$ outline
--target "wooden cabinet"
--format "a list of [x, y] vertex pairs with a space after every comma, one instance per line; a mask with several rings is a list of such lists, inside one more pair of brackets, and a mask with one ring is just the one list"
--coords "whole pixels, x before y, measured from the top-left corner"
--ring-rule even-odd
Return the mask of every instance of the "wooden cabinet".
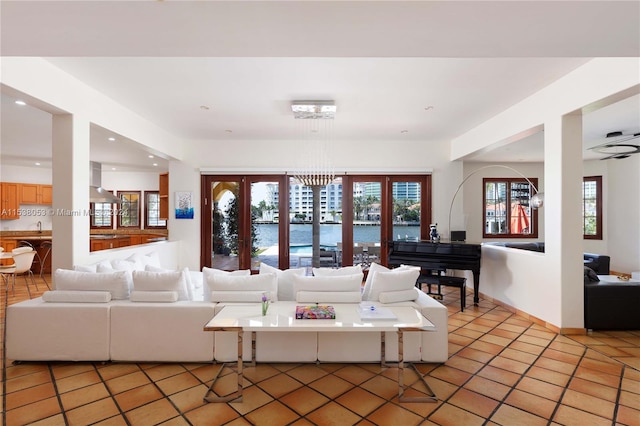
[[134, 235], [130, 235], [129, 240], [129, 244], [132, 245], [137, 245], [142, 244], [142, 239], [143, 235], [136, 234]]
[[0, 240], [0, 246], [4, 248], [4, 252], [10, 252], [17, 247], [17, 241], [15, 240]]
[[168, 220], [169, 214], [169, 173], [163, 173], [159, 175], [159, 218], [162, 220]]
[[0, 219], [19, 219], [19, 183], [4, 182], [0, 184]]
[[35, 204], [52, 205], [52, 185], [34, 184], [20, 183], [20, 204]]

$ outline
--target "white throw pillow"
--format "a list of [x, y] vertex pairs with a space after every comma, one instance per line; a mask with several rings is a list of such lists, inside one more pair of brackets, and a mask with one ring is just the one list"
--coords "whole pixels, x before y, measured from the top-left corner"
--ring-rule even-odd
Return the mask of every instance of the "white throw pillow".
[[119, 259], [115, 259], [110, 262], [113, 268], [113, 269], [121, 271], [132, 271], [136, 270], [136, 264], [137, 263], [126, 260]]
[[[277, 301], [277, 279], [276, 274], [267, 273], [263, 274], [247, 275], [221, 275], [217, 276], [214, 283], [210, 285], [210, 293], [229, 291], [237, 292], [241, 291], [248, 292], [255, 292], [266, 293], [269, 300], [273, 301]], [[241, 302], [246, 300], [237, 300]]]
[[46, 302], [57, 303], [108, 303], [111, 299], [111, 293], [108, 291], [84, 291], [62, 290], [56, 290], [52, 291], [45, 291], [42, 295], [42, 300]]
[[97, 264], [94, 264], [90, 265], [74, 265], [73, 270], [81, 272], [85, 272], [96, 273], [97, 271]]
[[312, 268], [313, 274], [315, 276], [340, 276], [356, 274], [360, 274], [363, 272], [361, 265], [352, 265], [354, 266], [349, 266], [338, 268]]
[[378, 271], [374, 273], [371, 284], [371, 290], [368, 295], [368, 299], [363, 299], [369, 301], [379, 301], [379, 297], [380, 293], [385, 292], [408, 290], [415, 288], [415, 284], [421, 272], [417, 269], [411, 268], [399, 268], [391, 271]]
[[179, 300], [179, 296], [178, 292], [174, 291], [137, 291], [135, 290], [131, 292], [131, 302], [155, 302], [170, 303], [175, 302]]
[[296, 296], [299, 291], [328, 292], [352, 292], [357, 291], [359, 294], [363, 277], [362, 273], [356, 274], [337, 276], [293, 276], [293, 289]]
[[419, 290], [416, 288], [414, 288], [409, 290], [405, 290], [382, 292], [379, 295], [379, 301], [382, 303], [392, 303], [409, 301], [413, 301], [419, 298]]
[[[191, 274], [187, 266], [180, 271], [183, 273], [188, 295], [188, 300], [194, 300], [193, 295], [194, 297], [194, 292], [193, 285], [191, 277]], [[148, 264], [144, 269], [145, 271], [154, 272], [172, 272], [171, 270], [163, 268]]]
[[185, 278], [185, 274], [181, 271], [156, 272], [144, 271], [133, 271], [133, 290], [146, 292], [155, 291], [175, 291], [178, 295], [178, 300], [189, 300], [189, 297]]
[[370, 299], [371, 288], [371, 284], [374, 276], [376, 272], [381, 272], [398, 271], [408, 269], [414, 269], [420, 272], [420, 267], [409, 265], [401, 265], [399, 268], [391, 269], [374, 262], [370, 264], [362, 295], [363, 300], [367, 301], [373, 299]]
[[54, 273], [54, 282], [56, 290], [99, 291], [110, 291], [112, 299], [117, 300], [127, 299], [129, 296], [129, 290], [132, 285], [132, 275], [130, 271], [116, 271], [112, 273], [105, 273], [101, 274], [82, 272], [70, 270], [58, 269]]
[[263, 262], [260, 265], [260, 274], [271, 273], [275, 274], [277, 278], [277, 300], [284, 301], [292, 301], [296, 299], [293, 291], [293, 275], [304, 276], [306, 272], [305, 268], [290, 269], [282, 270], [268, 265]]
[[251, 271], [248, 269], [244, 270], [226, 271], [221, 270], [207, 267], [203, 267], [202, 271], [203, 273], [203, 301], [211, 301], [211, 291], [215, 289], [214, 286], [217, 278], [221, 276], [227, 275], [240, 276], [247, 276], [251, 274]]

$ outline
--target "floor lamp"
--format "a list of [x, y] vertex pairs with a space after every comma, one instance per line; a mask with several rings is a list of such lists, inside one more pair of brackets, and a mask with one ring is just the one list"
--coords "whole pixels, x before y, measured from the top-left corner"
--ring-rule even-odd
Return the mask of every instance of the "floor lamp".
[[517, 170], [509, 166], [496, 164], [481, 167], [475, 170], [465, 177], [458, 186], [451, 201], [448, 219], [448, 224], [449, 236], [451, 240], [451, 215], [454, 202], [460, 190], [468, 179], [483, 170], [490, 168], [502, 168], [507, 169], [517, 174], [528, 182], [536, 193], [530, 198], [530, 205], [533, 209], [537, 209], [543, 206], [544, 202], [544, 192], [538, 192], [537, 188], [527, 177]]

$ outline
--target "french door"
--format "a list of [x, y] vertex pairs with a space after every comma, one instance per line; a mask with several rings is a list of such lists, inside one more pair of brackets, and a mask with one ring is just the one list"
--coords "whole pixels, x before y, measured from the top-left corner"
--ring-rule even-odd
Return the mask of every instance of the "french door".
[[[288, 237], [288, 188], [285, 176], [271, 175], [202, 175], [201, 180], [202, 236], [201, 265], [218, 269], [229, 270], [247, 269], [258, 270], [261, 262], [277, 267], [284, 268], [288, 263], [289, 252], [286, 250]], [[266, 240], [277, 243], [265, 247], [261, 240]]]
[[415, 240], [428, 239], [429, 227], [431, 220], [431, 175], [418, 175], [354, 176], [344, 177], [346, 188], [350, 188], [343, 201], [343, 240], [342, 265], [361, 264], [366, 267], [372, 262], [386, 265], [389, 252], [394, 240]]
[[[310, 212], [313, 204], [308, 190], [288, 175], [203, 175], [201, 179], [202, 237], [201, 265], [226, 270], [249, 269], [257, 271], [262, 263], [282, 269], [293, 267], [309, 266], [311, 235]], [[413, 240], [428, 239], [431, 216], [431, 175], [343, 175], [322, 189], [320, 243], [322, 247], [321, 260], [328, 266], [342, 266], [361, 264], [366, 267], [372, 262], [386, 264], [390, 248], [394, 240]]]

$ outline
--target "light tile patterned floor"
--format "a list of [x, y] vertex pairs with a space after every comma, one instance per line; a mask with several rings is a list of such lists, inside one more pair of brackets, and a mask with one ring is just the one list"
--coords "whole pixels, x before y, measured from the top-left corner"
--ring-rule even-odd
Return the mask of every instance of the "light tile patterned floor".
[[[596, 332], [583, 336], [561, 336], [485, 300], [473, 308], [469, 294], [465, 311], [459, 312], [459, 291], [453, 288], [446, 292], [443, 302], [449, 309], [449, 360], [443, 364], [419, 364], [418, 368], [438, 396], [437, 403], [399, 403], [397, 396], [397, 370], [373, 364], [259, 364], [245, 369], [245, 388], [243, 402], [204, 404], [203, 397], [219, 365], [203, 364], [41, 363], [14, 364], [2, 357], [2, 420], [5, 425], [89, 425], [248, 425], [542, 425], [640, 425], [640, 331]], [[15, 297], [2, 291], [0, 335], [4, 339], [5, 306], [28, 298], [24, 284], [19, 282]], [[233, 388], [234, 375], [225, 367], [217, 390], [223, 394]], [[413, 383], [416, 377], [407, 376], [406, 382]], [[45, 290], [42, 283], [35, 295]]]

